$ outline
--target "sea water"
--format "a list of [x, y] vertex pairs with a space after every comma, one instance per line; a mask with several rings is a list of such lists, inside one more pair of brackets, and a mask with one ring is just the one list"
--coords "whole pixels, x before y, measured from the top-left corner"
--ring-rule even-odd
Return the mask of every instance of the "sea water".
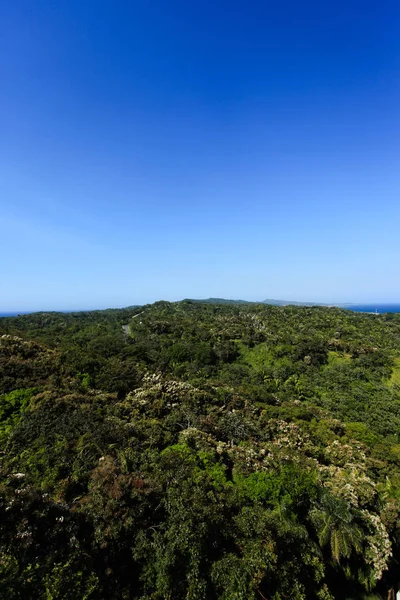
[[377, 312], [380, 314], [389, 312], [394, 313], [400, 313], [400, 304], [361, 304], [359, 305], [350, 305], [343, 307], [347, 309], [358, 312], [364, 312], [373, 313]]

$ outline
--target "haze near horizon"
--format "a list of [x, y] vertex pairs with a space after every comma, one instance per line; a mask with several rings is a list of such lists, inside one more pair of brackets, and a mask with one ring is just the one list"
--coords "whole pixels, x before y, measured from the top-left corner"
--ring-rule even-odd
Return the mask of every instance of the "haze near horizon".
[[24, 310], [67, 310], [139, 304], [165, 299], [220, 297], [253, 300], [272, 298], [320, 302], [400, 302], [398, 229], [400, 220], [398, 164], [399, 154], [399, 5], [394, 2], [283, 3], [216, 3], [99, 1], [95, 3], [16, 0], [3, 6], [1, 24], [0, 164], [2, 280], [0, 312]]

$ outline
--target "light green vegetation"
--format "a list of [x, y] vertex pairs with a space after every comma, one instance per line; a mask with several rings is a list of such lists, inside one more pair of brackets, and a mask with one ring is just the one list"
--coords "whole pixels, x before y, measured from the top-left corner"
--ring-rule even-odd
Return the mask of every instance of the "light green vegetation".
[[398, 356], [394, 358], [394, 364], [390, 378], [390, 384], [392, 385], [396, 385], [400, 386], [400, 356], [399, 358]]

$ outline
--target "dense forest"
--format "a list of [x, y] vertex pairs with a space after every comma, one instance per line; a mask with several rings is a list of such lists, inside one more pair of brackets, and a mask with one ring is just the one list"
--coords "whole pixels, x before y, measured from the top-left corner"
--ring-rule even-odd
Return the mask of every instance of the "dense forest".
[[269, 306], [261, 304], [213, 304], [187, 300], [179, 303], [159, 302], [141, 307], [76, 313], [40, 313], [0, 319], [0, 597], [5, 599], [72, 600], [266, 600], [393, 599], [400, 585], [400, 314], [369, 315], [328, 307]]

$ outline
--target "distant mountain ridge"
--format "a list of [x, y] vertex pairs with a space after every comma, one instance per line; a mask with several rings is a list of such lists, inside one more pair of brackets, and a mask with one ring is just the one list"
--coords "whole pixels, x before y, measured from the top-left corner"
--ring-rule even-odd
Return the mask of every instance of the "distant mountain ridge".
[[290, 301], [285, 300], [269, 299], [258, 301], [250, 301], [238, 299], [210, 298], [206, 299], [193, 299], [190, 301], [194, 302], [220, 304], [264, 304], [278, 306], [286, 306], [290, 305], [301, 306], [339, 306], [337, 307], [346, 306], [350, 306], [350, 304], [340, 304], [324, 303], [312, 302]]

